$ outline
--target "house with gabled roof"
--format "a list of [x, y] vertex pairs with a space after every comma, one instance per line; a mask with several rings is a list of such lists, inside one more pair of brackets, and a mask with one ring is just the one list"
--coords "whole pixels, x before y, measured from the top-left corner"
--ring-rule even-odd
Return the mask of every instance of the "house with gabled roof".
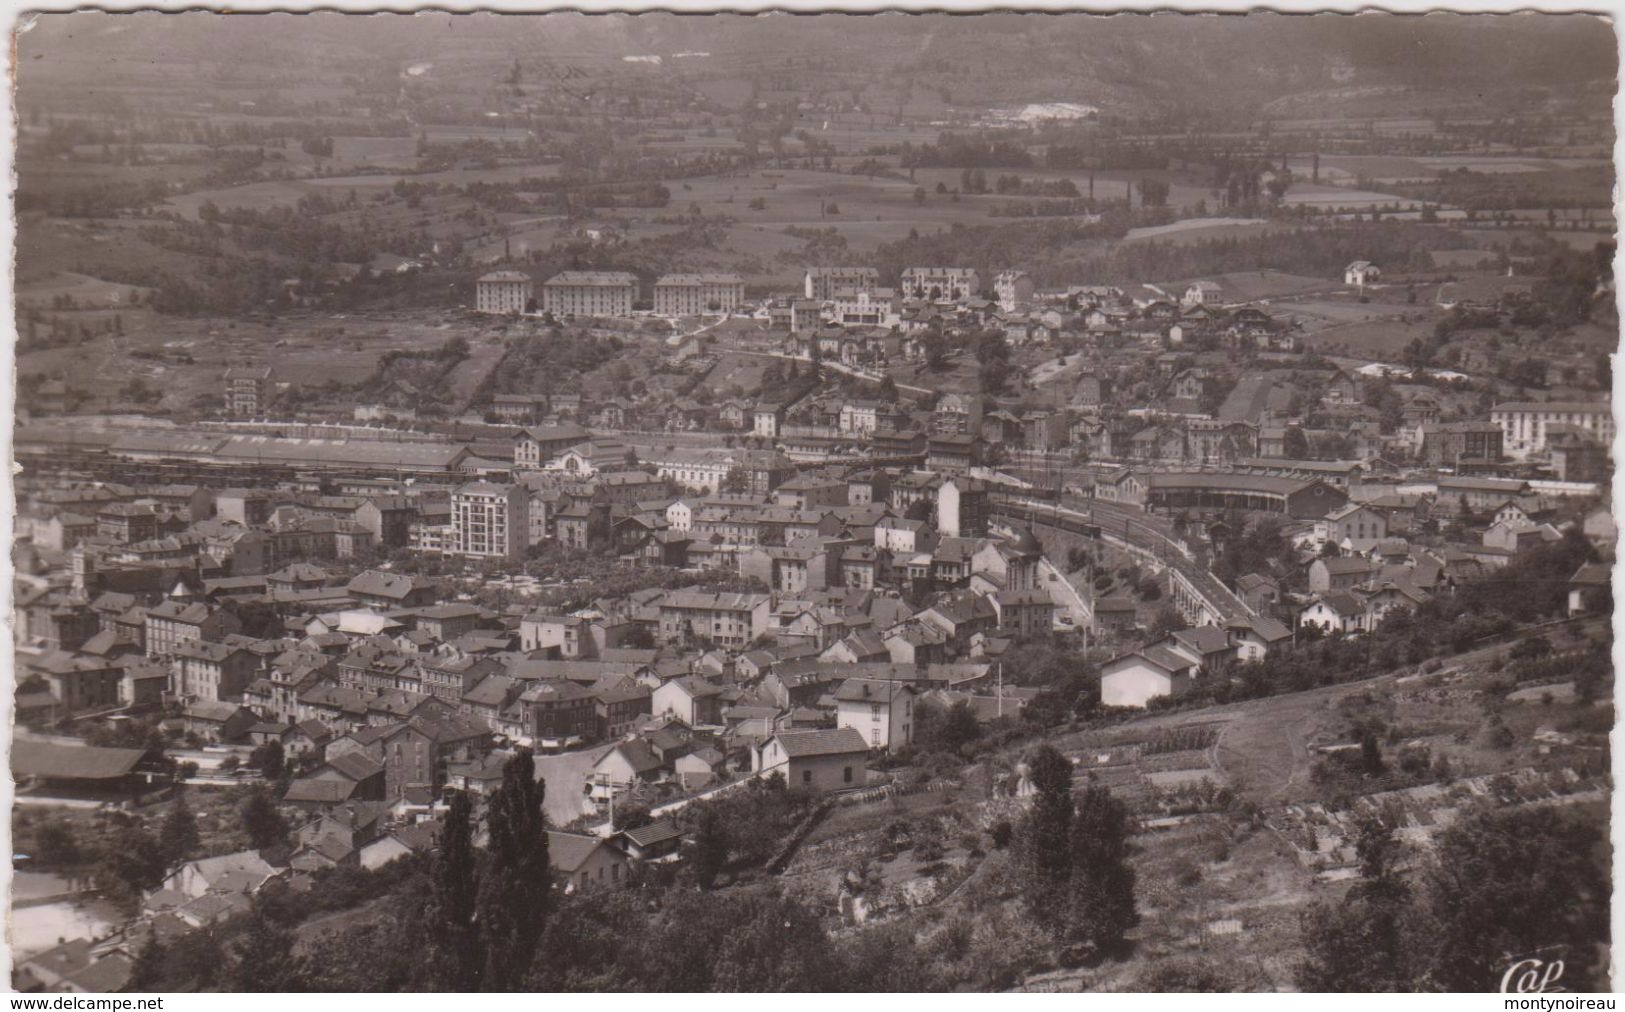
[[601, 804], [639, 784], [656, 782], [664, 776], [664, 764], [649, 743], [641, 738], [632, 738], [621, 742], [604, 754], [594, 766], [588, 780], [590, 787], [589, 795], [593, 801]]
[[577, 893], [589, 888], [600, 888], [618, 885], [626, 878], [627, 856], [607, 840], [595, 835], [548, 831], [548, 861], [557, 874], [567, 894]]
[[856, 730], [872, 749], [887, 749], [911, 745], [914, 735], [914, 711], [918, 688], [912, 683], [899, 680], [856, 677], [844, 680], [834, 691], [837, 727]]
[[284, 873], [281, 869], [267, 861], [262, 851], [246, 850], [227, 854], [193, 860], [184, 864], [166, 878], [161, 888], [188, 898], [197, 898], [210, 893], [229, 892], [254, 893], [271, 879]]
[[433, 582], [421, 576], [386, 572], [377, 570], [368, 570], [353, 578], [345, 588], [351, 596], [362, 602], [396, 608], [422, 607], [435, 604], [439, 591]]
[[1154, 644], [1110, 660], [1101, 669], [1101, 705], [1143, 708], [1154, 698], [1177, 695], [1187, 690], [1193, 683], [1199, 667], [1197, 662], [1164, 646]]
[[820, 792], [834, 791], [864, 786], [867, 781], [866, 763], [869, 747], [863, 736], [850, 726], [824, 730], [785, 731], [776, 733], [754, 748], [752, 755], [752, 770], [759, 778], [780, 773], [788, 786]]
[[1372, 570], [1372, 563], [1367, 559], [1357, 556], [1339, 557], [1314, 559], [1308, 569], [1308, 586], [1312, 594], [1351, 589], [1369, 578]]
[[1297, 623], [1300, 627], [1311, 625], [1319, 627], [1325, 633], [1353, 633], [1362, 631], [1367, 628], [1367, 610], [1363, 601], [1355, 594], [1347, 591], [1333, 590], [1322, 594], [1298, 612]]
[[1580, 566], [1569, 580], [1568, 615], [1583, 614], [1606, 605], [1609, 600], [1609, 589], [1611, 585], [1611, 566], [1606, 563], [1587, 563]]
[[666, 682], [652, 692], [650, 704], [652, 714], [656, 716], [674, 716], [691, 727], [703, 725], [720, 725], [723, 693], [722, 687], [696, 676], [683, 676]]
[[660, 819], [643, 826], [617, 832], [609, 838], [609, 843], [621, 851], [630, 859], [643, 863], [676, 861], [685, 833], [669, 819]]

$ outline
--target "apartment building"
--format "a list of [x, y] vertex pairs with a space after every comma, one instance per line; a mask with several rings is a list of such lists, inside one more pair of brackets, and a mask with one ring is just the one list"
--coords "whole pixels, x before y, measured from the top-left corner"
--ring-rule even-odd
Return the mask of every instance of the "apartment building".
[[516, 271], [498, 271], [481, 276], [476, 283], [476, 311], [482, 313], [514, 315], [530, 311], [533, 307], [534, 296], [532, 279], [526, 274]]
[[630, 315], [639, 290], [637, 276], [624, 272], [566, 271], [551, 278], [543, 284], [543, 310], [558, 317], [602, 317]]
[[732, 312], [744, 304], [744, 281], [739, 275], [727, 273], [701, 273], [697, 274], [672, 274], [663, 276], [655, 282], [653, 306], [657, 314], [668, 316], [696, 316], [708, 313]]
[[901, 278], [901, 286], [905, 297], [941, 301], [964, 301], [974, 298], [980, 290], [980, 280], [975, 269], [948, 267], [913, 267], [903, 270]]
[[523, 557], [529, 534], [528, 511], [529, 494], [523, 485], [506, 485], [477, 481], [459, 487], [451, 497], [452, 539], [446, 553], [471, 557], [517, 560]]
[[255, 368], [228, 368], [224, 375], [224, 408], [227, 415], [238, 417], [257, 417], [263, 414], [269, 403], [272, 390], [271, 379], [272, 372], [269, 367]]
[[1491, 420], [1502, 428], [1504, 436], [1504, 449], [1508, 455], [1520, 459], [1546, 450], [1553, 426], [1565, 426], [1584, 431], [1601, 445], [1612, 445], [1615, 427], [1610, 404], [1606, 402], [1549, 401], [1545, 402], [1512, 402], [1496, 405], [1491, 412]]
[[878, 269], [863, 267], [814, 267], [807, 270], [804, 280], [804, 294], [806, 299], [821, 302], [833, 300], [838, 292], [844, 289], [871, 291], [878, 287], [880, 279]]
[[1033, 300], [1034, 284], [1031, 278], [1026, 272], [1018, 270], [1006, 270], [996, 276], [994, 286], [995, 294], [1001, 310], [1007, 313], [1020, 312], [1030, 307]]
[[722, 647], [741, 648], [767, 633], [771, 601], [770, 595], [729, 593], [719, 594], [682, 591], [672, 593], [659, 602], [659, 630], [661, 640], [668, 643], [694, 643], [706, 641]]

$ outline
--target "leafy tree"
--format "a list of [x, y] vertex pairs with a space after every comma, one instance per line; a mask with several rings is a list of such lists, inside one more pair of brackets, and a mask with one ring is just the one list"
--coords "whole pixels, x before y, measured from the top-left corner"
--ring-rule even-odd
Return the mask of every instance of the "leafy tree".
[[1142, 178], [1137, 182], [1136, 186], [1141, 196], [1142, 205], [1148, 207], [1164, 207], [1167, 203], [1171, 187], [1167, 181], [1149, 178]]
[[835, 971], [833, 947], [812, 909], [776, 893], [755, 894], [733, 899], [720, 913], [730, 928], [715, 942], [711, 989], [728, 992], [755, 990], [794, 992], [822, 990]]
[[1377, 777], [1382, 775], [1386, 770], [1381, 748], [1375, 733], [1368, 727], [1360, 734], [1360, 764], [1362, 772], [1369, 777]]
[[274, 923], [257, 905], [248, 916], [248, 922], [227, 948], [229, 963], [225, 984], [227, 990], [235, 992], [268, 993], [305, 990], [305, 961], [294, 953], [295, 935], [291, 929]]
[[1285, 429], [1282, 443], [1284, 456], [1289, 459], [1300, 460], [1307, 459], [1310, 453], [1309, 442], [1301, 427], [1293, 424]]
[[257, 768], [267, 780], [280, 780], [285, 771], [285, 759], [283, 746], [280, 741], [274, 739], [252, 751], [249, 764]]
[[1410, 890], [1397, 875], [1398, 843], [1389, 824], [1381, 816], [1367, 814], [1359, 821], [1356, 845], [1362, 876], [1341, 903], [1320, 903], [1303, 915], [1304, 959], [1297, 971], [1299, 985], [1314, 990], [1369, 991], [1409, 990], [1419, 970], [1408, 936], [1413, 930]]
[[144, 894], [158, 888], [162, 883], [167, 870], [163, 852], [157, 839], [139, 826], [121, 830], [101, 841], [92, 875], [97, 887], [108, 897], [126, 909], [135, 909]]
[[262, 849], [286, 843], [289, 827], [277, 809], [269, 794], [262, 788], [255, 788], [240, 806], [239, 813], [243, 830], [253, 848]]
[[921, 345], [923, 350], [926, 367], [932, 371], [940, 371], [946, 368], [948, 363], [949, 349], [946, 339], [940, 331], [933, 329], [927, 331], [921, 338]]
[[549, 857], [543, 807], [545, 785], [536, 778], [532, 752], [523, 749], [504, 765], [502, 784], [490, 800], [487, 811], [489, 860], [480, 878], [476, 915], [485, 961], [479, 984], [484, 991], [513, 991], [524, 978], [536, 954], [548, 912], [550, 881]]
[[707, 806], [701, 813], [693, 834], [688, 857], [688, 866], [697, 885], [702, 889], [710, 889], [726, 863], [728, 855], [727, 837], [723, 830], [720, 818], [716, 811]]
[[1264, 990], [1269, 984], [1265, 981], [1254, 982], [1243, 979], [1234, 964], [1226, 964], [1212, 958], [1190, 956], [1158, 959], [1136, 978], [1132, 989], [1137, 992], [1180, 993], [1231, 993], [1250, 990]]
[[136, 954], [127, 986], [127, 990], [136, 992], [161, 990], [167, 952], [155, 931], [150, 931]]
[[967, 702], [962, 699], [944, 708], [924, 700], [916, 705], [914, 745], [920, 753], [943, 752], [958, 753], [962, 747], [976, 740], [981, 735], [981, 729]]
[[185, 862], [199, 847], [200, 841], [197, 822], [183, 795], [179, 798], [166, 815], [160, 827], [159, 841], [167, 866], [173, 868]]
[[1565, 988], [1591, 990], [1598, 947], [1609, 939], [1610, 885], [1607, 872], [1607, 842], [1597, 829], [1561, 809], [1532, 807], [1478, 811], [1456, 822], [1438, 838], [1435, 856], [1419, 884], [1426, 928], [1415, 941], [1427, 960], [1426, 984], [1434, 990], [1483, 991], [1495, 987], [1507, 953], [1523, 953], [1547, 946], [1566, 946]]
[[654, 820], [648, 804], [629, 802], [623, 805], [617, 805], [613, 817], [613, 828], [618, 831], [623, 831], [635, 829], [650, 825]]
[[221, 930], [212, 926], [202, 930], [190, 932], [173, 939], [165, 948], [161, 976], [164, 986], [161, 990], [190, 991], [210, 990], [221, 984], [231, 961], [222, 943]]
[[79, 863], [83, 856], [77, 836], [71, 827], [59, 819], [50, 818], [40, 824], [34, 833], [34, 858], [42, 865], [48, 867], [66, 867]]

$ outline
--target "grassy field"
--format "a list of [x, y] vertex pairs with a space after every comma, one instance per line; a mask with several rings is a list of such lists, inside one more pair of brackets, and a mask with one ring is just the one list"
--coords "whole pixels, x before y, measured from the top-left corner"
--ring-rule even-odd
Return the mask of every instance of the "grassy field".
[[1163, 288], [1171, 293], [1182, 294], [1188, 285], [1198, 280], [1212, 281], [1220, 286], [1224, 301], [1248, 301], [1278, 299], [1341, 288], [1341, 278], [1326, 278], [1292, 274], [1275, 270], [1255, 270], [1208, 275], [1161, 284]]
[[219, 398], [221, 373], [231, 365], [271, 365], [279, 379], [310, 387], [328, 382], [357, 383], [371, 375], [384, 351], [434, 348], [457, 334], [469, 339], [476, 354], [454, 377], [456, 397], [466, 397], [478, 383], [480, 362], [486, 370], [494, 363], [495, 338], [487, 325], [449, 313], [370, 316], [364, 322], [339, 314], [292, 315], [273, 320], [239, 321], [137, 316], [126, 320], [126, 333], [96, 338], [90, 345], [26, 352], [18, 357], [19, 377], [59, 376], [101, 401], [111, 401], [132, 378], [140, 377], [163, 392], [162, 408], [181, 411], [201, 399]]
[[702, 386], [718, 397], [752, 394], [761, 388], [762, 373], [773, 360], [757, 356], [724, 354], [703, 381]]
[[1125, 243], [1152, 240], [1177, 243], [1214, 239], [1246, 238], [1281, 230], [1281, 226], [1259, 219], [1221, 218], [1194, 218], [1180, 220], [1166, 225], [1141, 227], [1129, 230], [1124, 238]]
[[1368, 355], [1379, 358], [1392, 358], [1414, 339], [1429, 336], [1433, 329], [1432, 319], [1407, 323], [1394, 317], [1375, 316], [1367, 321], [1332, 325], [1306, 334], [1304, 343], [1312, 350], [1330, 354]]

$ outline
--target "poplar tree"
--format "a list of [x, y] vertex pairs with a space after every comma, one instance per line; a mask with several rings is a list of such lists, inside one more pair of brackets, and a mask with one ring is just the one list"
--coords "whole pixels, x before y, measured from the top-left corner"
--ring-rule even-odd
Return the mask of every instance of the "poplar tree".
[[1026, 906], [1035, 919], [1046, 926], [1052, 926], [1059, 912], [1058, 903], [1071, 868], [1071, 831], [1074, 814], [1071, 763], [1053, 747], [1044, 744], [1028, 760], [1028, 778], [1035, 790], [1031, 808], [1021, 824], [1016, 837], [1017, 855]]
[[545, 785], [536, 779], [531, 751], [522, 750], [504, 766], [502, 785], [492, 797], [487, 810], [489, 860], [480, 878], [476, 914], [479, 942], [486, 959], [479, 983], [483, 991], [505, 992], [518, 989], [527, 975], [546, 921], [549, 901], [550, 876], [548, 846], [543, 811]]
[[1072, 830], [1071, 867], [1065, 934], [1070, 942], [1081, 946], [1091, 955], [1107, 954], [1119, 948], [1127, 931], [1139, 922], [1134, 900], [1136, 874], [1127, 861], [1130, 820], [1125, 806], [1103, 785], [1091, 785], [1078, 800]]
[[479, 978], [478, 940], [474, 918], [478, 896], [478, 874], [472, 835], [471, 804], [466, 793], [458, 792], [452, 796], [446, 821], [440, 833], [431, 869], [432, 891], [430, 900], [428, 973], [433, 984], [446, 990], [463, 992], [477, 990]]
[[200, 839], [195, 817], [182, 795], [170, 810], [160, 827], [159, 843], [167, 866], [172, 868], [184, 863], [199, 846]]

